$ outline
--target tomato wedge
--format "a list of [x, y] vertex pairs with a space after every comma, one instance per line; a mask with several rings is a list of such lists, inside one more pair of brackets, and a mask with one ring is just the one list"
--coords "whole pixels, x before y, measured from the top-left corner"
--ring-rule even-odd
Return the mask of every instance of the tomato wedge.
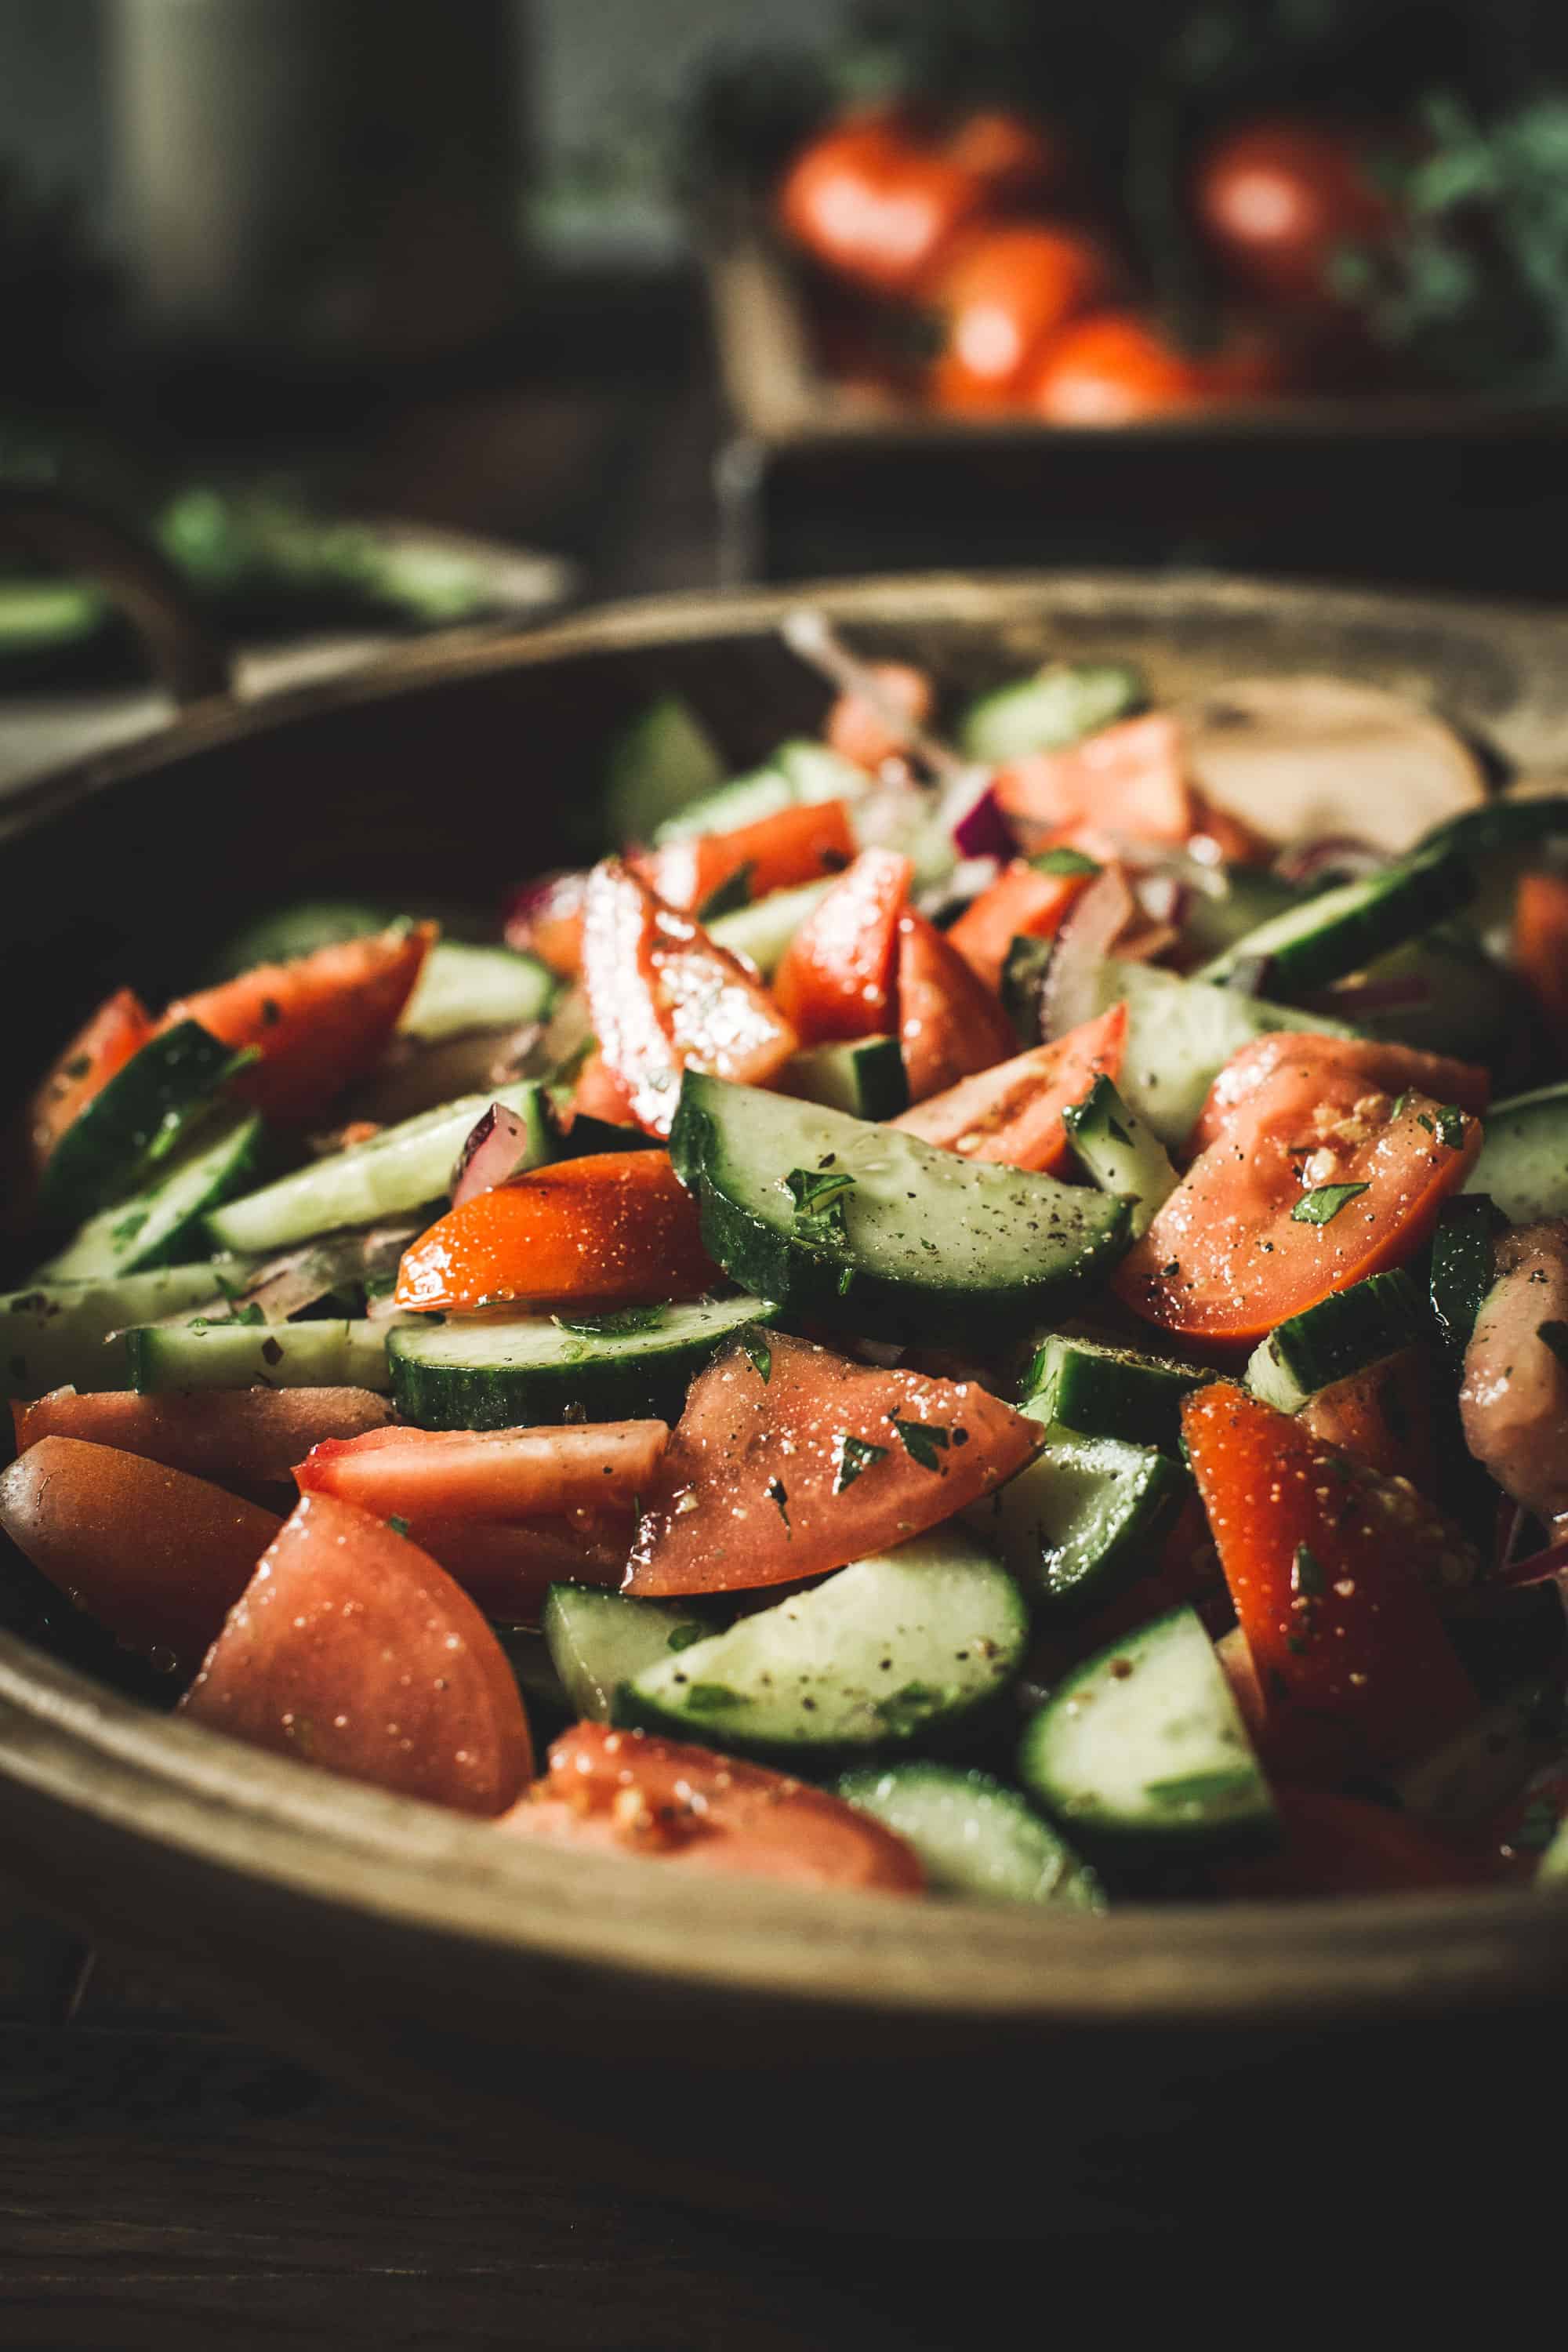
[[865, 850], [797, 929], [775, 972], [773, 986], [777, 1003], [805, 1045], [891, 1034], [895, 1027], [894, 992], [899, 919], [904, 913], [914, 869], [909, 857], [883, 848]]
[[0, 1526], [36, 1567], [132, 1650], [193, 1669], [281, 1525], [278, 1515], [225, 1492], [216, 1485], [128, 1452], [76, 1438], [48, 1434], [0, 1473]]
[[408, 1538], [334, 1496], [307, 1496], [282, 1527], [232, 1611], [183, 1704], [191, 1718], [249, 1743], [379, 1787], [483, 1816], [498, 1815], [513, 1803], [532, 1772], [529, 1728], [514, 1678], [491, 1628], [449, 1575]]
[[633, 1542], [636, 1523], [630, 1512], [586, 1511], [508, 1522], [472, 1518], [414, 1517], [408, 1521], [408, 1538], [444, 1568], [489, 1618], [513, 1624], [536, 1625], [552, 1583], [568, 1582], [614, 1588], [621, 1583]]
[[701, 1246], [699, 1212], [662, 1150], [638, 1150], [549, 1164], [473, 1198], [441, 1219], [404, 1253], [395, 1303], [421, 1310], [469, 1311], [512, 1301], [592, 1300], [626, 1305], [698, 1297], [719, 1278]]
[[1518, 884], [1512, 939], [1513, 958], [1518, 971], [1559, 1037], [1568, 1036], [1568, 877], [1542, 872], [1524, 875]]
[[663, 1421], [646, 1421], [483, 1431], [382, 1428], [355, 1438], [318, 1444], [294, 1472], [301, 1493], [331, 1494], [382, 1517], [511, 1520], [632, 1504], [650, 1489], [670, 1433]]
[[1405, 1477], [1421, 1493], [1430, 1496], [1435, 1486], [1436, 1465], [1428, 1361], [1424, 1350], [1414, 1347], [1400, 1351], [1315, 1393], [1300, 1412], [1300, 1424], [1321, 1442], [1384, 1475]]
[[339, 1388], [187, 1391], [171, 1395], [58, 1390], [32, 1403], [15, 1403], [12, 1408], [19, 1453], [47, 1436], [76, 1438], [121, 1450], [220, 1483], [287, 1483], [303, 1453], [326, 1440], [352, 1440], [393, 1420], [391, 1401], [361, 1388]]
[[1287, 1789], [1275, 1791], [1285, 1838], [1278, 1853], [1225, 1861], [1215, 1865], [1214, 1876], [1224, 1893], [1241, 1899], [1276, 1899], [1391, 1894], [1475, 1886], [1494, 1882], [1497, 1874], [1480, 1857], [1447, 1844], [1422, 1824], [1386, 1805], [1327, 1791]]
[[1310, 1033], [1274, 1032], [1255, 1040], [1234, 1055], [1215, 1079], [1186, 1146], [1191, 1158], [1224, 1138], [1249, 1146], [1260, 1127], [1289, 1126], [1313, 1142], [1364, 1139], [1353, 1122], [1374, 1123], [1384, 1108], [1377, 1097], [1395, 1097], [1410, 1089], [1480, 1116], [1489, 1101], [1490, 1077], [1483, 1066], [1394, 1044], [1326, 1037]]
[[[907, 749], [906, 738], [891, 729], [879, 709], [863, 695], [847, 691], [833, 704], [824, 732], [829, 748], [874, 775], [889, 760], [901, 756]], [[931, 719], [935, 705], [935, 690], [928, 672], [901, 663], [876, 663], [868, 670], [879, 698], [921, 728]]]
[[994, 883], [978, 896], [951, 927], [945, 936], [988, 990], [998, 991], [1013, 939], [1019, 937], [1044, 939], [1054, 937], [1065, 917], [1093, 877], [1092, 872], [1058, 875], [1042, 871], [1026, 859], [1011, 862]]
[[836, 800], [791, 805], [748, 825], [674, 843], [634, 862], [635, 869], [665, 905], [682, 910], [700, 909], [722, 885], [743, 877], [749, 898], [759, 899], [773, 890], [803, 885], [846, 870], [855, 858], [857, 846], [846, 801]]
[[999, 1002], [936, 927], [921, 915], [907, 912], [899, 919], [895, 982], [900, 1036], [911, 1099], [918, 1104], [1009, 1055], [1016, 1043], [1011, 1024]]
[[923, 1102], [889, 1123], [897, 1128], [969, 1158], [1046, 1172], [1058, 1171], [1068, 1162], [1068, 1149], [1062, 1111], [1083, 1098], [1097, 1075], [1120, 1076], [1127, 1024], [1126, 1006], [1120, 1003], [1058, 1040], [1001, 1063]]
[[1480, 1122], [1410, 1089], [1395, 1102], [1377, 1094], [1340, 1119], [1332, 1103], [1315, 1125], [1298, 1113], [1299, 1074], [1287, 1067], [1277, 1097], [1265, 1087], [1250, 1098], [1247, 1117], [1203, 1151], [1117, 1271], [1113, 1286], [1131, 1310], [1165, 1331], [1222, 1349], [1254, 1342], [1289, 1318], [1373, 1273], [1405, 1261], [1427, 1240], [1444, 1198], [1459, 1188], [1481, 1149]]
[[662, 905], [644, 882], [625, 865], [612, 859], [590, 875], [585, 902], [583, 977], [594, 1029], [605, 1066], [626, 1088], [633, 1117], [651, 1134], [668, 1135], [682, 1073], [687, 1066], [736, 1082], [764, 1086], [796, 1048], [795, 1034], [751, 970], [710, 940], [699, 924]]
[[609, 1070], [597, 1050], [586, 1056], [579, 1072], [571, 1102], [571, 1118], [588, 1117], [611, 1125], [634, 1126], [629, 1091], [621, 1079]]
[[26, 1133], [33, 1168], [40, 1171], [65, 1130], [110, 1080], [153, 1034], [153, 1020], [132, 991], [123, 988], [110, 997], [76, 1035], [33, 1095], [26, 1112]]
[[649, 1497], [625, 1589], [644, 1596], [749, 1590], [822, 1573], [910, 1538], [992, 1491], [1032, 1458], [1041, 1440], [1040, 1428], [976, 1384], [854, 1364], [819, 1346], [772, 1330], [720, 1356], [693, 1383]]
[[923, 1886], [923, 1872], [914, 1851], [896, 1833], [833, 1796], [773, 1770], [700, 1748], [582, 1722], [552, 1745], [547, 1775], [497, 1825], [505, 1831], [586, 1850], [650, 1857], [700, 1870], [757, 1876], [796, 1885], [916, 1894]]
[[159, 1028], [193, 1019], [234, 1049], [255, 1048], [261, 1062], [237, 1080], [235, 1090], [265, 1114], [288, 1123], [305, 1123], [322, 1115], [348, 1084], [369, 1068], [389, 1041], [438, 929], [434, 924], [423, 923], [330, 945], [287, 963], [260, 966], [215, 988], [179, 1001], [166, 1009]]
[[1323, 1717], [1343, 1728], [1362, 1762], [1388, 1767], [1437, 1747], [1478, 1714], [1480, 1701], [1452, 1645], [1417, 1563], [1425, 1557], [1441, 1580], [1445, 1559], [1440, 1525], [1413, 1493], [1359, 1469], [1283, 1414], [1226, 1381], [1194, 1391], [1184, 1403], [1183, 1423], [1192, 1465], [1269, 1717]]
[[1180, 724], [1170, 712], [1158, 711], [1115, 724], [1063, 751], [1036, 752], [998, 772], [994, 788], [996, 801], [1014, 825], [1026, 850], [1045, 846], [1046, 838], [1067, 828], [1088, 825], [1142, 841], [1183, 844], [1195, 829], [1194, 800], [1186, 776]]

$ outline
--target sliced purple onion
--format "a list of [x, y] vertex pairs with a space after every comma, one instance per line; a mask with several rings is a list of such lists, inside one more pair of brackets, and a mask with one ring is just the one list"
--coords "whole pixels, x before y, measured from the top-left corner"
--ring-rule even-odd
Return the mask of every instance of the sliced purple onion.
[[1491, 1580], [1493, 1589], [1516, 1590], [1557, 1579], [1568, 1572], [1568, 1538], [1561, 1538], [1550, 1546], [1508, 1566]]
[[1321, 878], [1327, 873], [1338, 873], [1352, 878], [1377, 871], [1391, 862], [1388, 854], [1359, 837], [1329, 835], [1290, 846], [1275, 860], [1274, 871], [1281, 880], [1305, 886]]
[[492, 1102], [468, 1136], [453, 1170], [450, 1184], [452, 1206], [458, 1208], [472, 1198], [502, 1185], [530, 1166], [532, 1148], [529, 1127], [518, 1114], [503, 1103]]
[[1041, 986], [1039, 1001], [1039, 1024], [1043, 1042], [1054, 1042], [1095, 1015], [1100, 1009], [1099, 982], [1100, 968], [1115, 939], [1136, 915], [1136, 905], [1121, 867], [1110, 865], [1079, 897], [1058, 929]]
[[957, 805], [956, 813], [948, 816], [949, 829], [955, 847], [963, 858], [989, 857], [1005, 861], [1016, 854], [1017, 843], [998, 800], [990, 771], [975, 771], [973, 795]]

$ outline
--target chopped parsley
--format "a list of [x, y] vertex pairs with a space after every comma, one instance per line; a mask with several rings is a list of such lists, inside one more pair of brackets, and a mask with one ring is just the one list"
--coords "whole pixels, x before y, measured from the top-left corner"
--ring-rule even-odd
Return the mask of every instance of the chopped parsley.
[[1461, 1147], [1465, 1139], [1465, 1121], [1463, 1114], [1456, 1106], [1440, 1106], [1436, 1114], [1436, 1125], [1439, 1139], [1447, 1149], [1456, 1150]]
[[772, 1356], [770, 1345], [755, 1328], [748, 1328], [740, 1334], [740, 1344], [753, 1370], [763, 1383], [767, 1383], [771, 1376]]
[[685, 1694], [683, 1701], [684, 1711], [692, 1714], [709, 1714], [748, 1704], [745, 1696], [720, 1684], [700, 1682], [691, 1685]]
[[879, 1719], [895, 1728], [909, 1728], [919, 1723], [942, 1696], [939, 1691], [918, 1682], [910, 1682], [885, 1699], [876, 1703], [873, 1711]]
[[1101, 871], [1100, 864], [1084, 853], [1068, 845], [1058, 845], [1031, 857], [1028, 862], [1034, 870], [1049, 875], [1066, 877], [1096, 875]]
[[668, 1638], [667, 1648], [673, 1653], [678, 1653], [708, 1637], [708, 1628], [698, 1624], [689, 1623], [675, 1627]]
[[856, 1187], [854, 1176], [837, 1171], [795, 1169], [784, 1181], [795, 1202], [794, 1230], [800, 1238], [830, 1245], [843, 1245], [848, 1240], [844, 1220], [844, 1197]]
[[667, 1311], [662, 1306], [626, 1307], [601, 1314], [578, 1317], [552, 1316], [552, 1320], [564, 1332], [588, 1339], [605, 1339], [633, 1336], [658, 1328]]
[[1302, 1541], [1297, 1545], [1293, 1559], [1290, 1582], [1292, 1593], [1314, 1598], [1326, 1591], [1326, 1580], [1322, 1568], [1309, 1545]]
[[838, 1450], [838, 1460], [832, 1491], [836, 1495], [842, 1493], [868, 1468], [886, 1456], [888, 1449], [860, 1439], [848, 1433], [839, 1433], [835, 1441]]
[[111, 1240], [117, 1244], [129, 1244], [134, 1241], [146, 1223], [151, 1213], [150, 1209], [143, 1207], [132, 1211], [111, 1228]]
[[1369, 1189], [1368, 1181], [1321, 1185], [1303, 1194], [1290, 1211], [1291, 1221], [1321, 1226], [1331, 1222], [1351, 1201]]
[[950, 1431], [945, 1425], [906, 1421], [889, 1413], [889, 1418], [912, 1460], [922, 1468], [934, 1473], [942, 1471], [940, 1453], [950, 1445]]
[[410, 1536], [410, 1522], [405, 1518], [397, 1515], [391, 1515], [386, 1523], [391, 1531], [405, 1538]]

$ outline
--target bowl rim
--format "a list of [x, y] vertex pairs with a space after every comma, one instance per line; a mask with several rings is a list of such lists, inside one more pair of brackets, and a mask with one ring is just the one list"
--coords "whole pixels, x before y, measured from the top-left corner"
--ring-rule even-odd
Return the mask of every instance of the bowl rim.
[[[1568, 1975], [1568, 1885], [1303, 1902], [1143, 1906], [1089, 1919], [998, 1906], [928, 1904], [912, 1936], [904, 1906], [887, 1897], [720, 1880], [499, 1836], [490, 1826], [252, 1749], [125, 1698], [11, 1634], [0, 1633], [0, 1776], [36, 1820], [83, 1815], [134, 1853], [174, 1858], [211, 1875], [525, 1964], [564, 1964], [633, 1986], [659, 1984], [808, 2009], [1007, 2022], [1033, 2027], [1362, 2022], [1560, 1997]], [[772, 633], [783, 614], [808, 599], [844, 621], [998, 623], [1128, 604], [1153, 629], [1193, 613], [1355, 626], [1363, 622], [1454, 631], [1510, 649], [1537, 677], [1561, 643], [1562, 618], [1537, 608], [1246, 580], [1130, 573], [930, 574], [643, 600], [454, 647], [415, 644], [359, 674], [241, 708], [224, 701], [198, 706], [164, 732], [34, 780], [0, 812], [0, 840], [226, 740], [280, 731], [316, 714], [576, 656]]]

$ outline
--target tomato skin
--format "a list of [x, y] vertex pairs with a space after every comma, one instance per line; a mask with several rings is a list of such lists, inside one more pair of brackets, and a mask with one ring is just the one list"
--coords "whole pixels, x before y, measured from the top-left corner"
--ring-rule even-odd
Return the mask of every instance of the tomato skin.
[[1414, 1559], [1442, 1541], [1435, 1517], [1405, 1490], [1356, 1470], [1297, 1423], [1228, 1381], [1194, 1391], [1184, 1403], [1183, 1424], [1194, 1475], [1269, 1717], [1324, 1718], [1343, 1729], [1359, 1761], [1389, 1767], [1435, 1748], [1473, 1719], [1480, 1705]]
[[534, 954], [562, 979], [576, 979], [581, 968], [584, 909], [588, 875], [580, 871], [564, 871], [524, 886], [515, 897], [503, 922], [503, 937], [508, 947]]
[[442, 1218], [405, 1251], [400, 1267], [395, 1304], [426, 1311], [464, 1312], [517, 1300], [592, 1300], [627, 1305], [698, 1297], [719, 1277], [701, 1247], [699, 1213], [663, 1151], [641, 1150], [552, 1163], [471, 1199]]
[[905, 909], [914, 868], [909, 857], [879, 847], [864, 851], [796, 931], [775, 973], [773, 992], [805, 1045], [891, 1034], [895, 1024], [893, 996], [900, 919]]
[[[1203, 1151], [1116, 1271], [1113, 1286], [1132, 1312], [1171, 1334], [1220, 1349], [1250, 1346], [1284, 1320], [1373, 1273], [1403, 1263], [1427, 1241], [1444, 1199], [1461, 1186], [1481, 1149], [1480, 1123], [1412, 1090], [1396, 1118], [1384, 1094], [1376, 1118], [1359, 1122], [1352, 1108], [1346, 1129], [1364, 1129], [1367, 1140], [1319, 1142], [1292, 1113], [1309, 1061], [1257, 1089], [1246, 1117]], [[1363, 1187], [1321, 1224], [1300, 1221], [1291, 1213], [1310, 1191], [1340, 1183]], [[1458, 1143], [1444, 1141], [1444, 1124], [1458, 1120]], [[1329, 1087], [1327, 1118], [1339, 1108]]]
[[537, 1625], [552, 1584], [567, 1581], [614, 1589], [621, 1583], [636, 1531], [631, 1514], [600, 1511], [546, 1516], [518, 1521], [413, 1517], [408, 1523], [409, 1538], [447, 1571], [489, 1618], [512, 1624]]
[[161, 1019], [160, 1030], [194, 1019], [233, 1049], [255, 1048], [261, 1062], [235, 1081], [235, 1092], [268, 1116], [294, 1125], [321, 1117], [348, 1084], [367, 1070], [388, 1043], [437, 933], [437, 925], [426, 923], [333, 944], [287, 963], [263, 966], [171, 1005]]
[[1194, 806], [1185, 773], [1184, 752], [1179, 723], [1171, 712], [1159, 711], [1119, 722], [1063, 751], [1036, 753], [997, 772], [994, 796], [1027, 851], [1045, 847], [1068, 829], [1085, 826], [1158, 843], [1184, 844], [1194, 830]]
[[960, 119], [942, 142], [950, 158], [980, 181], [990, 199], [1006, 201], [1038, 195], [1064, 178], [1068, 160], [1060, 142], [1037, 123], [1007, 109], [977, 108]]
[[1120, 1074], [1127, 1028], [1126, 1005], [1120, 1003], [1054, 1042], [1006, 1060], [924, 1102], [890, 1122], [893, 1127], [976, 1160], [996, 1162], [1038, 1172], [1058, 1172], [1069, 1163], [1069, 1150], [1062, 1112], [1082, 1099], [1099, 1073], [1115, 1080]]
[[936, 288], [936, 299], [946, 318], [946, 350], [968, 385], [1009, 400], [1019, 392], [1046, 344], [1074, 317], [1110, 294], [1114, 269], [1103, 247], [1080, 232], [1032, 223], [1014, 223], [975, 231], [963, 242]]
[[1046, 347], [1023, 389], [1029, 406], [1047, 422], [1074, 428], [1113, 426], [1180, 412], [1266, 397], [1287, 388], [1288, 373], [1281, 354], [1255, 333], [1236, 337], [1214, 353], [1191, 354], [1166, 338], [1155, 322], [1131, 312], [1105, 310], [1072, 321]]
[[751, 899], [844, 871], [853, 861], [858, 848], [844, 800], [797, 803], [746, 826], [675, 843], [630, 863], [662, 903], [682, 912], [698, 909], [726, 882], [744, 871]]
[[33, 1171], [40, 1172], [64, 1131], [110, 1079], [153, 1035], [155, 1024], [133, 991], [122, 988], [105, 1001], [62, 1053], [31, 1097], [26, 1116], [26, 1130]]
[[1194, 181], [1194, 210], [1208, 242], [1237, 279], [1264, 297], [1289, 303], [1332, 307], [1336, 299], [1328, 278], [1336, 249], [1347, 244], [1375, 241], [1387, 234], [1394, 220], [1394, 205], [1368, 174], [1366, 142], [1328, 124], [1282, 119], [1245, 124], [1223, 133], [1200, 158]]
[[1324, 1790], [1285, 1789], [1275, 1792], [1285, 1837], [1279, 1853], [1231, 1859], [1214, 1865], [1214, 1879], [1224, 1893], [1237, 1899], [1300, 1899], [1472, 1888], [1496, 1883], [1496, 1874], [1478, 1857], [1447, 1843], [1421, 1823], [1384, 1804]]
[[1300, 1416], [1303, 1427], [1322, 1443], [1386, 1476], [1405, 1478], [1421, 1493], [1430, 1496], [1436, 1486], [1436, 1465], [1428, 1365], [1424, 1351], [1411, 1347], [1318, 1391], [1308, 1401]]
[[649, 1134], [667, 1136], [673, 1119], [681, 1071], [689, 1066], [737, 1082], [765, 1086], [797, 1047], [795, 1033], [751, 969], [713, 943], [695, 920], [666, 907], [626, 865], [609, 859], [590, 874], [585, 901], [583, 976], [592, 1022], [605, 1067], [626, 1088], [634, 1118]]
[[1380, 1092], [1393, 1097], [1412, 1089], [1479, 1116], [1488, 1108], [1490, 1075], [1480, 1066], [1394, 1044], [1321, 1036], [1310, 1032], [1279, 1031], [1262, 1035], [1233, 1055], [1215, 1079], [1185, 1148], [1193, 1158], [1223, 1139], [1250, 1145], [1258, 1129], [1280, 1118], [1300, 1125], [1302, 1133], [1320, 1107], [1343, 1116], [1352, 1116], [1358, 1100]]
[[1052, 938], [1092, 877], [1087, 874], [1052, 875], [1039, 871], [1026, 859], [1014, 859], [984, 891], [981, 892], [949, 929], [945, 937], [987, 988], [997, 992], [1014, 937]]
[[[829, 748], [874, 775], [887, 761], [901, 756], [906, 748], [905, 738], [893, 732], [879, 711], [862, 696], [848, 692], [840, 695], [831, 708], [824, 735]], [[869, 666], [880, 695], [919, 727], [926, 725], [935, 708], [935, 689], [928, 674], [910, 664], [885, 662]]]
[[0, 1474], [0, 1526], [38, 1570], [129, 1647], [148, 1656], [165, 1652], [187, 1671], [194, 1668], [280, 1526], [278, 1515], [234, 1496], [204, 1479], [110, 1446], [73, 1437], [47, 1435]]
[[669, 1434], [665, 1422], [651, 1420], [481, 1432], [386, 1427], [355, 1438], [319, 1443], [294, 1470], [300, 1492], [333, 1495], [379, 1517], [503, 1521], [632, 1505], [637, 1496], [650, 1489]]
[[1558, 1040], [1568, 1039], [1568, 878], [1541, 871], [1521, 876], [1517, 888], [1512, 939], [1513, 961]]
[[906, 912], [898, 924], [895, 979], [900, 1038], [912, 1102], [920, 1103], [1011, 1055], [1016, 1042], [1011, 1024], [999, 1002], [941, 931], [921, 915]]
[[232, 1611], [183, 1703], [188, 1717], [236, 1738], [384, 1789], [487, 1818], [512, 1805], [533, 1769], [529, 1728], [514, 1678], [492, 1631], [453, 1580], [410, 1539], [336, 1497], [305, 1496], [278, 1534]]
[[[1041, 1428], [976, 1385], [861, 1366], [801, 1339], [770, 1330], [766, 1380], [743, 1348], [729, 1349], [694, 1381], [649, 1497], [625, 1590], [648, 1596], [750, 1590], [819, 1574], [922, 1532], [995, 1487], [1032, 1458], [1041, 1441]], [[935, 1468], [921, 1465], [894, 1426], [894, 1419], [946, 1432], [946, 1443], [929, 1442]], [[845, 1435], [879, 1449], [876, 1456], [841, 1485]]]
[[571, 1118], [588, 1117], [611, 1125], [636, 1127], [629, 1090], [619, 1077], [610, 1070], [596, 1049], [588, 1055], [579, 1071], [571, 1103]]
[[302, 1451], [326, 1440], [352, 1439], [390, 1423], [395, 1412], [390, 1401], [363, 1389], [341, 1388], [190, 1391], [163, 1395], [120, 1391], [79, 1393], [68, 1387], [13, 1409], [18, 1453], [47, 1435], [79, 1439], [112, 1447], [215, 1482], [287, 1483]]
[[918, 136], [894, 114], [867, 112], [846, 117], [812, 139], [790, 164], [776, 194], [777, 215], [786, 233], [829, 269], [875, 292], [896, 296], [916, 291], [928, 278], [958, 230], [979, 211], [987, 195], [986, 182], [975, 171]]
[[656, 1858], [695, 1869], [764, 1877], [784, 1883], [913, 1894], [923, 1888], [923, 1872], [912, 1849], [894, 1832], [826, 1792], [761, 1766], [690, 1745], [584, 1722], [565, 1732], [550, 1748], [547, 1776], [497, 1825], [505, 1831], [590, 1850]]

